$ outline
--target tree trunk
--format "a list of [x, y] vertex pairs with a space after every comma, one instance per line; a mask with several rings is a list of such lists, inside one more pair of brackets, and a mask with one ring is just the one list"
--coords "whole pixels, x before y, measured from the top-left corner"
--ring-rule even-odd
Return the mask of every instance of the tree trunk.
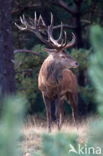
[[1, 3], [0, 8], [0, 96], [3, 97], [6, 95], [9, 95], [15, 93], [15, 77], [14, 66], [12, 62], [13, 58], [13, 46], [12, 39], [11, 22], [11, 6], [12, 0], [0, 0], [0, 5]]
[[77, 48], [83, 48], [83, 43], [82, 34], [82, 30], [81, 17], [81, 7], [82, 3], [79, 1], [76, 5], [76, 10], [77, 14], [74, 16], [74, 20], [76, 28], [75, 27], [75, 32], [77, 39]]
[[[82, 30], [81, 15], [82, 17], [81, 10], [82, 0], [78, 0], [77, 2], [76, 0], [76, 11], [77, 13], [74, 17], [76, 27], [75, 32], [77, 39], [77, 43], [76, 45], [78, 49], [81, 48], [83, 48], [83, 41], [82, 34]], [[84, 115], [84, 118], [87, 114], [88, 107], [86, 102], [84, 100], [82, 96], [80, 94], [78, 97], [78, 104], [79, 102], [78, 109], [79, 115], [83, 117]], [[85, 72], [87, 71], [83, 70], [79, 72], [78, 78], [78, 82], [80, 86], [85, 87], [86, 85], [85, 76], [86, 78]]]

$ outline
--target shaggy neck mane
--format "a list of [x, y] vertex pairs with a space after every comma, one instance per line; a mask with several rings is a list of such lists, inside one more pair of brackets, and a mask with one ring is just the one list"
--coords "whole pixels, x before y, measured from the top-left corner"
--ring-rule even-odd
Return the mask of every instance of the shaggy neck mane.
[[46, 78], [47, 80], [51, 79], [53, 82], [58, 83], [58, 81], [62, 78], [62, 74], [63, 66], [59, 63], [57, 63], [53, 61], [54, 62], [49, 63], [46, 69]]

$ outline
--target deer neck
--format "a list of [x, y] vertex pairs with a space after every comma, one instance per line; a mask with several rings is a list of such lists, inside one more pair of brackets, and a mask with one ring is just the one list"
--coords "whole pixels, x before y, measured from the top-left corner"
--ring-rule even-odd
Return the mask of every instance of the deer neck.
[[46, 74], [47, 72], [46, 76], [46, 80], [50, 80], [54, 82], [54, 83], [58, 83], [61, 78], [62, 80], [62, 72], [64, 69], [63, 65], [58, 62], [54, 61], [56, 60], [50, 60], [52, 61], [48, 62], [46, 69]]

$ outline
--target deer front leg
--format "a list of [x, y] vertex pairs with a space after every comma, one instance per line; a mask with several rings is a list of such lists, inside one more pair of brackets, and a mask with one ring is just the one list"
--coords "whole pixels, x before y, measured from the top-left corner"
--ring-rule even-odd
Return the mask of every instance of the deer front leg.
[[59, 99], [57, 99], [56, 102], [55, 107], [56, 105], [56, 113], [55, 111], [57, 125], [58, 126], [58, 130], [62, 129], [61, 128], [63, 117], [63, 113], [62, 108], [63, 104], [61, 100]]
[[49, 99], [43, 94], [43, 99], [45, 106], [46, 110], [46, 114], [47, 120], [48, 131], [51, 132], [51, 104]]
[[64, 102], [62, 101], [60, 105], [60, 129], [64, 121]]

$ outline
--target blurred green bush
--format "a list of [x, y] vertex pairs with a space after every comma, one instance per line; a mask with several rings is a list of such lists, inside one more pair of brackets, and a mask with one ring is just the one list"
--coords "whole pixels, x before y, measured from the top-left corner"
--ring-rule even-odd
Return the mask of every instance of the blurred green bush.
[[44, 107], [43, 102], [41, 96], [41, 94], [38, 89], [38, 85], [37, 83], [39, 70], [42, 63], [46, 56], [46, 53], [43, 52], [43, 49], [44, 47], [40, 45], [36, 45], [33, 49], [32, 47], [32, 51], [37, 52], [41, 55], [39, 57], [35, 55], [23, 53], [17, 53], [15, 56], [16, 63], [15, 64], [16, 74], [17, 88], [18, 92], [19, 92], [25, 95], [27, 98], [29, 102], [29, 106], [28, 107], [29, 113], [34, 113], [43, 112]]
[[20, 151], [18, 149], [18, 140], [20, 136], [20, 130], [23, 120], [23, 119], [26, 109], [25, 109], [27, 101], [26, 100], [23, 96], [19, 96], [19, 95], [17, 96], [7, 97], [3, 100], [2, 105], [3, 103], [3, 109], [0, 121], [0, 156], [9, 156], [7, 155], [14, 156], [18, 156], [20, 155]]

